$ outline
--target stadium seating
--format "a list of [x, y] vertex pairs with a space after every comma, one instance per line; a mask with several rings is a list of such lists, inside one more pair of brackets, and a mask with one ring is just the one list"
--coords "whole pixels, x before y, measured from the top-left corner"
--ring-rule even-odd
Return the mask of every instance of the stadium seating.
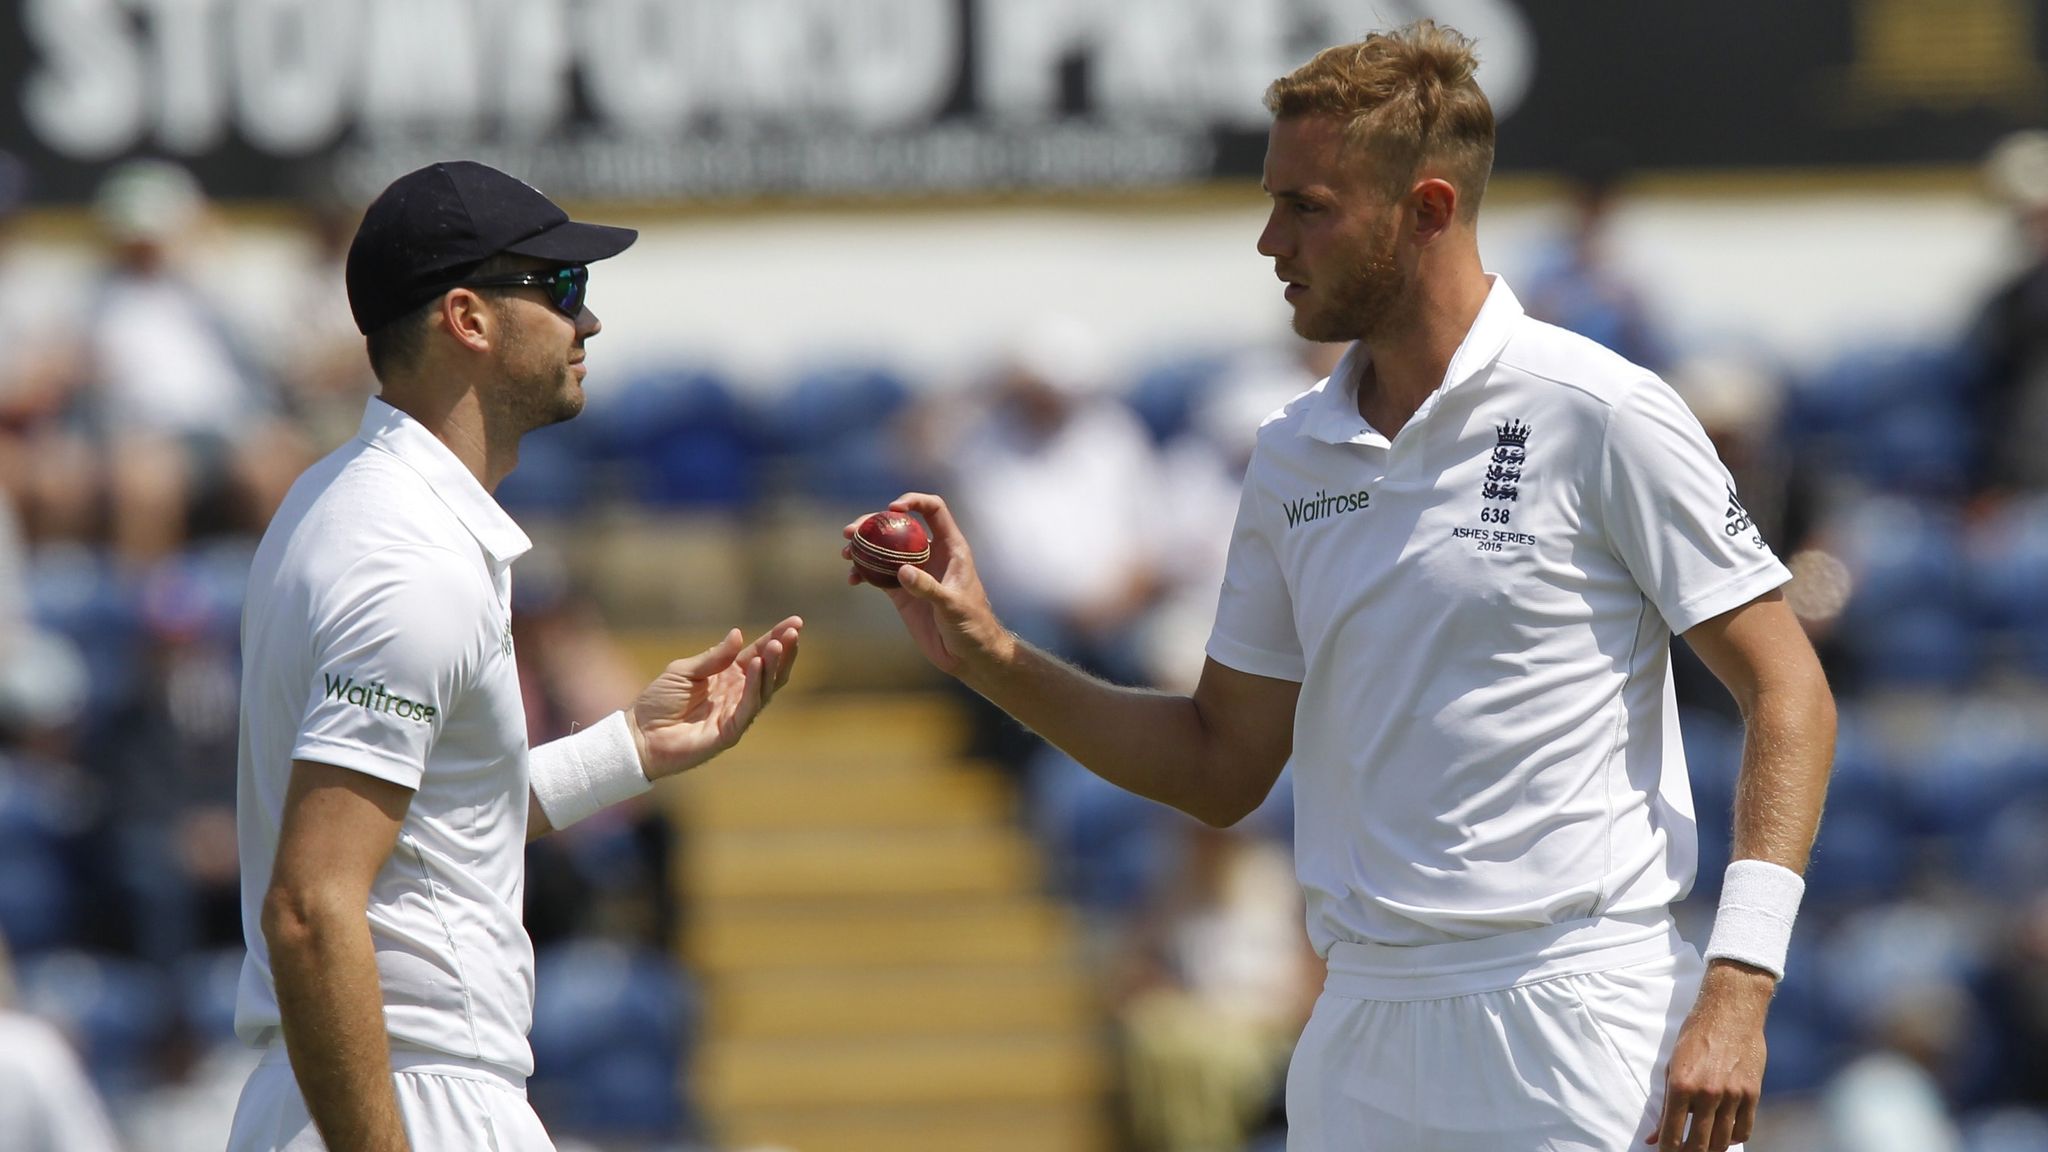
[[769, 407], [767, 427], [775, 456], [768, 462], [771, 481], [778, 480], [783, 491], [833, 508], [857, 511], [880, 506], [918, 485], [916, 475], [905, 464], [906, 454], [896, 426], [914, 399], [908, 382], [888, 368], [851, 363], [816, 368], [798, 376], [791, 387]]
[[1227, 363], [1226, 356], [1211, 352], [1195, 352], [1161, 357], [1135, 374], [1134, 382], [1123, 392], [1125, 400], [1151, 433], [1157, 443], [1167, 443], [1188, 429], [1194, 412]]
[[43, 781], [23, 771], [10, 759], [0, 759], [0, 935], [18, 953], [31, 953], [71, 942], [79, 891], [74, 869], [66, 858], [67, 821], [62, 802]]
[[1889, 496], [1866, 499], [1844, 518], [1838, 546], [1854, 580], [1854, 594], [1842, 617], [1842, 640], [1854, 662], [1858, 682], [1873, 689], [1891, 686], [1958, 687], [1969, 685], [1981, 670], [1977, 636], [1966, 607], [1967, 573], [1960, 516], [1954, 510], [1934, 502]]
[[593, 478], [602, 472], [601, 463], [588, 443], [591, 437], [588, 425], [580, 420], [572, 420], [531, 432], [520, 441], [518, 466], [502, 480], [493, 493], [500, 504], [515, 516], [559, 520], [575, 516], [588, 508], [597, 485]]
[[682, 1135], [686, 1120], [681, 1093], [684, 1055], [692, 1048], [696, 1007], [687, 979], [668, 956], [599, 939], [576, 941], [545, 950], [536, 957], [536, 1012], [531, 1035], [537, 1070], [528, 1087], [537, 1112], [564, 1130], [602, 1136], [674, 1137]]
[[140, 962], [62, 949], [22, 960], [18, 970], [22, 1005], [56, 1023], [80, 1044], [88, 1071], [102, 1092], [119, 1097], [140, 1090], [151, 1082], [156, 1046], [164, 1039], [174, 1019], [176, 997], [160, 972]]
[[588, 420], [585, 462], [599, 477], [604, 494], [646, 507], [736, 509], [750, 505], [759, 493], [762, 438], [755, 414], [742, 402], [732, 383], [719, 373], [704, 368], [684, 366], [639, 372], [619, 388], [592, 398], [582, 419]]

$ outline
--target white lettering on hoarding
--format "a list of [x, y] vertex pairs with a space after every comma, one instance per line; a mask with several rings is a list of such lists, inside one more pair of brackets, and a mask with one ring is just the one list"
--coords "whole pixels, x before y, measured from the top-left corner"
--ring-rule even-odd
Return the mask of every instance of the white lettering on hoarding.
[[570, 112], [575, 53], [568, 10], [559, 0], [494, 0], [486, 31], [487, 59], [498, 61], [500, 65], [486, 81], [501, 133], [513, 140], [537, 140], [563, 125]]
[[[74, 159], [97, 160], [144, 148], [200, 156], [235, 135], [269, 156], [296, 157], [326, 149], [347, 136], [386, 150], [408, 141], [446, 147], [562, 146], [591, 137], [661, 148], [800, 133], [875, 149], [889, 133], [929, 136], [934, 175], [1021, 162], [1014, 134], [960, 165], [954, 129], [994, 134], [1086, 126], [1059, 139], [1137, 139], [1139, 129], [1172, 134], [1260, 130], [1264, 86], [1320, 46], [1416, 17], [1434, 16], [1480, 39], [1483, 82], [1503, 117], [1519, 102], [1532, 74], [1532, 32], [1509, 0], [790, 0], [43, 0], [18, 0], [32, 60], [20, 96], [28, 127], [47, 148]], [[739, 148], [755, 175], [770, 183], [825, 171], [781, 147]], [[966, 119], [937, 122], [966, 68], [975, 76]]]
[[358, 26], [356, 7], [327, 0], [245, 0], [239, 18], [232, 22], [232, 52], [236, 119], [251, 144], [276, 155], [296, 155], [331, 143], [345, 129], [351, 108], [352, 70]]
[[227, 129], [227, 96], [220, 41], [216, 31], [220, 5], [217, 0], [130, 0], [144, 12], [152, 49], [148, 54], [154, 89], [158, 139], [167, 150], [190, 155], [207, 151], [221, 144]]
[[361, 126], [372, 136], [430, 134], [457, 139], [474, 138], [481, 126], [484, 93], [481, 75], [479, 9], [490, 6], [482, 0], [356, 0], [354, 6], [365, 21], [359, 54], [362, 80], [359, 108]]
[[577, 42], [585, 61], [601, 61], [601, 66], [582, 69], [599, 120], [620, 132], [659, 136], [680, 131], [693, 111], [692, 77], [704, 77], [710, 62], [694, 56], [690, 48], [704, 42], [705, 5], [698, 0], [592, 0], [581, 8]]
[[37, 50], [41, 64], [26, 80], [22, 97], [24, 114], [31, 130], [54, 151], [81, 159], [103, 159], [135, 147], [149, 126], [143, 88], [143, 65], [130, 18], [110, 0], [26, 0], [21, 12], [27, 39]]

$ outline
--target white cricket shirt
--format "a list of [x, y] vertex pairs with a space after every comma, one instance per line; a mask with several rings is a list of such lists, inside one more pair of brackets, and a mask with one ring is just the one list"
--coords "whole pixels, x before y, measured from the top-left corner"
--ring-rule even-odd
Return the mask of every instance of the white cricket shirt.
[[1656, 909], [1685, 895], [1696, 871], [1697, 832], [1669, 680], [1670, 636], [1747, 602], [1790, 578], [1753, 527], [1701, 426], [1663, 381], [1590, 341], [1528, 317], [1498, 277], [1443, 382], [1390, 442], [1358, 414], [1355, 380], [1367, 353], [1355, 346], [1330, 377], [1266, 420], [1247, 472], [1209, 655], [1235, 670], [1302, 683], [1293, 739], [1297, 866], [1314, 946], [1326, 956], [1334, 940], [1413, 946], [1487, 936], [1574, 919]]
[[246, 958], [235, 1017], [238, 1035], [258, 1045], [273, 1037], [280, 1020], [260, 915], [277, 848], [284, 797], [294, 758], [359, 771], [415, 790], [395, 848], [374, 881], [368, 909], [389, 1035], [400, 1045], [490, 1064], [517, 1078], [529, 1075], [534, 956], [521, 919], [528, 798], [526, 728], [510, 633], [510, 564], [531, 546], [526, 536], [445, 445], [410, 417], [372, 398], [358, 436], [315, 465], [294, 485], [256, 551], [244, 615], [238, 822]]

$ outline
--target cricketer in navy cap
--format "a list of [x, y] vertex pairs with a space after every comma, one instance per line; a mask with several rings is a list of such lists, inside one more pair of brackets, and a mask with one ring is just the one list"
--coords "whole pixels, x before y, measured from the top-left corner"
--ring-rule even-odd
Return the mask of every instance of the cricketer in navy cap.
[[501, 254], [528, 256], [565, 265], [583, 265], [620, 254], [638, 238], [636, 230], [572, 221], [566, 212], [532, 186], [484, 164], [466, 160], [435, 163], [396, 179], [367, 209], [346, 258], [346, 282], [350, 306], [359, 331], [369, 335], [459, 284], [486, 260]]

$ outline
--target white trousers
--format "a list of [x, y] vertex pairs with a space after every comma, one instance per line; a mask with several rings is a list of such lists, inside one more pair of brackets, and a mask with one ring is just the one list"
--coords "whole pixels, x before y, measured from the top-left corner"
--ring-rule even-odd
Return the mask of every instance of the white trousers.
[[[394, 1084], [406, 1131], [416, 1152], [555, 1152], [553, 1144], [526, 1099], [522, 1083], [490, 1068], [432, 1054], [393, 1052]], [[281, 1041], [271, 1046], [245, 1085], [235, 1113], [227, 1152], [326, 1152], [326, 1147], [309, 1115]]]
[[1287, 1084], [1288, 1152], [1640, 1152], [1661, 1108], [1665, 1070], [1679, 1029], [1694, 1001], [1704, 969], [1697, 952], [1676, 935], [1665, 912], [1654, 915], [1579, 921], [1479, 940], [1406, 948], [1338, 943], [1331, 952], [1328, 981], [1293, 1055]]

